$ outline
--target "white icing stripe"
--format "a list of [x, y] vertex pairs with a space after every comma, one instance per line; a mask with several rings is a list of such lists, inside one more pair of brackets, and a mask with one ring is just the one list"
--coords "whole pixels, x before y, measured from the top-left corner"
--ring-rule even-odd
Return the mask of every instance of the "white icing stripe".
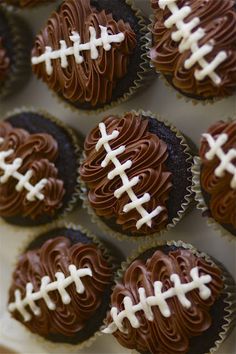
[[113, 307], [110, 312], [113, 322], [101, 332], [109, 334], [114, 333], [117, 329], [124, 333], [127, 333], [122, 323], [126, 317], [133, 328], [139, 328], [141, 324], [135, 314], [141, 310], [149, 321], [153, 321], [154, 317], [152, 307], [157, 306], [164, 317], [171, 317], [171, 308], [168, 304], [167, 300], [176, 296], [183, 307], [187, 308], [191, 308], [191, 302], [187, 299], [186, 294], [198, 288], [201, 299], [206, 300], [211, 296], [211, 290], [205, 285], [212, 281], [212, 277], [209, 275], [203, 275], [199, 276], [199, 267], [191, 268], [190, 275], [193, 280], [189, 283], [183, 283], [182, 284], [178, 274], [171, 274], [170, 280], [174, 283], [174, 287], [170, 288], [166, 291], [162, 292], [163, 283], [157, 280], [154, 284], [154, 295], [152, 296], [146, 297], [145, 288], [138, 288], [140, 302], [134, 305], [130, 297], [126, 296], [123, 301], [124, 306], [124, 310], [119, 313], [117, 308]]
[[181, 41], [179, 47], [180, 54], [190, 49], [193, 54], [185, 61], [184, 66], [187, 69], [191, 69], [197, 62], [203, 70], [195, 70], [195, 73], [194, 73], [196, 80], [201, 81], [208, 76], [218, 86], [221, 82], [221, 78], [217, 75], [215, 71], [219, 65], [227, 59], [227, 53], [224, 51], [219, 52], [215, 58], [210, 63], [206, 61], [205, 56], [210, 53], [211, 53], [214, 47], [214, 40], [210, 41], [206, 44], [199, 48], [199, 42], [206, 34], [205, 30], [200, 27], [196, 31], [192, 33], [192, 31], [195, 27], [199, 25], [200, 20], [197, 16], [188, 23], [183, 22], [191, 12], [191, 6], [185, 6], [180, 9], [176, 3], [179, 0], [159, 0], [159, 7], [164, 10], [167, 6], [172, 14], [164, 23], [164, 24], [168, 29], [175, 25], [178, 30], [172, 33], [172, 39], [176, 42]]
[[42, 63], [45, 63], [47, 75], [52, 75], [53, 71], [52, 60], [60, 59], [62, 68], [67, 68], [69, 64], [67, 58], [69, 56], [74, 56], [75, 60], [77, 64], [81, 64], [84, 60], [83, 56], [81, 54], [82, 51], [90, 51], [91, 59], [95, 60], [99, 57], [98, 47], [102, 47], [106, 51], [110, 51], [112, 43], [118, 43], [122, 42], [125, 38], [124, 33], [120, 33], [113, 35], [109, 34], [107, 28], [99, 25], [101, 32], [101, 37], [96, 39], [96, 32], [95, 28], [90, 26], [89, 28], [90, 36], [90, 41], [86, 43], [81, 43], [81, 39], [80, 35], [76, 32], [72, 32], [72, 35], [68, 38], [73, 42], [73, 46], [67, 47], [66, 41], [62, 40], [60, 42], [60, 50], [54, 50], [49, 46], [45, 47], [45, 52], [41, 55], [37, 57], [32, 57], [32, 64], [35, 65]]
[[85, 268], [77, 269], [75, 265], [70, 265], [69, 268], [70, 276], [66, 277], [62, 272], [57, 272], [55, 276], [57, 280], [51, 283], [51, 279], [47, 276], [43, 277], [41, 281], [41, 286], [39, 292], [33, 292], [33, 286], [31, 282], [26, 285], [26, 295], [24, 299], [21, 299], [21, 294], [18, 288], [15, 292], [15, 302], [9, 304], [8, 308], [10, 312], [18, 311], [23, 317], [25, 322], [30, 321], [32, 317], [30, 313], [26, 310], [26, 306], [29, 306], [35, 316], [39, 316], [41, 312], [40, 308], [35, 304], [35, 301], [43, 299], [50, 310], [56, 310], [56, 304], [50, 299], [49, 292], [57, 290], [59, 292], [61, 299], [64, 304], [69, 304], [71, 300], [70, 296], [66, 290], [67, 287], [73, 283], [75, 283], [76, 287], [76, 292], [81, 294], [86, 290], [81, 280], [82, 277], [88, 276], [92, 277], [92, 272], [90, 268]]
[[222, 148], [224, 145], [228, 140], [228, 135], [226, 134], [222, 134], [218, 136], [216, 140], [209, 134], [203, 134], [203, 136], [207, 141], [209, 145], [210, 149], [205, 155], [206, 160], [212, 160], [216, 157], [220, 160], [220, 164], [219, 165], [215, 170], [215, 175], [220, 178], [224, 176], [225, 172], [227, 172], [233, 175], [230, 185], [232, 189], [236, 189], [236, 168], [235, 164], [231, 163], [236, 159], [236, 149], [231, 149], [225, 154], [224, 150]]
[[115, 150], [112, 150], [108, 142], [112, 140], [119, 136], [119, 131], [114, 130], [109, 136], [106, 131], [106, 127], [104, 123], [100, 123], [99, 128], [101, 133], [101, 137], [96, 145], [96, 149], [98, 152], [101, 148], [103, 146], [107, 154], [104, 160], [102, 161], [101, 166], [106, 167], [111, 161], [115, 167], [108, 175], [108, 179], [112, 179], [116, 176], [120, 176], [123, 184], [119, 189], [115, 190], [114, 195], [117, 199], [121, 197], [122, 194], [127, 193], [131, 201], [131, 202], [124, 206], [123, 211], [126, 213], [134, 209], [136, 209], [142, 218], [136, 222], [136, 226], [138, 230], [146, 223], [149, 227], [153, 226], [151, 220], [158, 215], [164, 210], [164, 207], [159, 206], [149, 214], [142, 205], [148, 202], [151, 198], [150, 193], [145, 193], [140, 199], [136, 196], [132, 188], [139, 183], [139, 177], [137, 176], [130, 180], [125, 172], [125, 170], [129, 169], [132, 165], [132, 161], [130, 159], [123, 164], [121, 164], [117, 157], [117, 156], [125, 151], [125, 146], [122, 146]]
[[[13, 178], [19, 181], [18, 182], [15, 188], [17, 192], [21, 192], [25, 188], [28, 192], [26, 196], [26, 199], [31, 202], [35, 201], [36, 199], [40, 200], [40, 201], [44, 199], [44, 195], [41, 192], [49, 181], [45, 178], [41, 180], [34, 186], [30, 183], [30, 180], [33, 175], [33, 170], [28, 170], [24, 176], [17, 170], [22, 166], [23, 162], [22, 158], [17, 158], [10, 164], [6, 163], [6, 159], [11, 156], [15, 151], [11, 149], [6, 151], [0, 151], [0, 169], [3, 173], [0, 178], [0, 184], [4, 184], [8, 182], [9, 178]], [[0, 138], [0, 144], [4, 143], [4, 138]]]

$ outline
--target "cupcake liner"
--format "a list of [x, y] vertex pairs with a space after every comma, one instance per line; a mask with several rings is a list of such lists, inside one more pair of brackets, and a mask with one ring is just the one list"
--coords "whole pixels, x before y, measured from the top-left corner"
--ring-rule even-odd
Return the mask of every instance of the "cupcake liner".
[[137, 73], [137, 77], [134, 81], [132, 85], [127, 92], [125, 92], [123, 96], [112, 102], [107, 104], [100, 108], [88, 109], [76, 108], [73, 104], [61, 97], [56, 93], [53, 90], [49, 89], [55, 99], [66, 108], [72, 110], [72, 112], [80, 112], [88, 115], [97, 114], [113, 108], [127, 101], [143, 87], [149, 85], [155, 77], [154, 70], [150, 68], [148, 56], [150, 45], [150, 41], [147, 35], [147, 24], [141, 11], [141, 10], [136, 7], [133, 0], [125, 0], [126, 4], [128, 4], [134, 12], [136, 17], [138, 18], [138, 23], [140, 27], [140, 33], [142, 34], [141, 41], [141, 47], [143, 54], [141, 55], [142, 61], [139, 66], [139, 69]]
[[[171, 246], [181, 247], [185, 249], [191, 250], [193, 254], [204, 259], [212, 265], [217, 267], [221, 269], [224, 283], [225, 284], [223, 294], [226, 295], [224, 299], [226, 316], [225, 314], [224, 319], [226, 323], [222, 326], [220, 331], [218, 335], [218, 338], [215, 342], [213, 347], [209, 350], [208, 354], [216, 352], [224, 341], [230, 334], [234, 327], [236, 322], [236, 284], [234, 280], [230, 274], [222, 264], [205, 253], [197, 250], [193, 245], [185, 243], [186, 242], [173, 240], [167, 241], [159, 241], [155, 240], [148, 244], [142, 245], [129, 256], [126, 261], [121, 264], [121, 268], [117, 272], [115, 278], [116, 285], [120, 282], [124, 275], [129, 265], [137, 258], [143, 253], [149, 249], [158, 247], [166, 245]], [[105, 321], [104, 322], [103, 330], [106, 326]], [[138, 353], [134, 351], [133, 353]]]
[[[112, 263], [114, 271], [118, 268], [118, 264], [116, 259], [104, 244], [100, 240], [98, 237], [85, 228], [70, 222], [60, 221], [55, 222], [55, 223], [42, 227], [39, 235], [38, 230], [34, 230], [28, 233], [26, 237], [22, 241], [21, 245], [18, 249], [17, 254], [20, 255], [25, 252], [29, 244], [39, 236], [52, 230], [58, 228], [66, 228], [80, 231], [83, 233], [95, 243], [102, 252], [104, 256], [111, 265]], [[99, 336], [103, 335], [100, 330], [96, 331], [93, 336], [81, 343], [77, 344], [62, 343], [56, 342], [52, 342], [44, 338], [37, 334], [30, 332], [25, 326], [21, 325], [21, 330], [23, 330], [25, 334], [27, 333], [34, 342], [34, 346], [38, 344], [41, 349], [43, 348], [47, 353], [56, 353], [57, 348], [60, 348], [60, 353], [76, 353], [80, 350], [89, 347]], [[17, 262], [17, 256], [12, 264], [12, 268], [15, 269]], [[15, 320], [11, 318], [8, 320], [12, 321]]]
[[28, 36], [30, 32], [25, 22], [19, 17], [15, 13], [12, 9], [4, 7], [1, 7], [1, 10], [4, 14], [6, 18], [9, 25], [10, 33], [12, 40], [12, 44], [14, 51], [14, 58], [13, 56], [14, 65], [10, 64], [10, 69], [5, 80], [1, 85], [0, 90], [0, 97], [1, 99], [11, 95], [19, 90], [26, 82], [29, 78], [31, 73], [30, 66], [30, 50], [31, 40], [29, 44]]
[[[191, 97], [188, 96], [181, 92], [176, 88], [170, 84], [164, 74], [160, 71], [156, 69], [154, 64], [151, 59], [149, 53], [149, 58], [150, 62], [149, 64], [151, 69], [155, 70], [156, 74], [158, 74], [158, 76], [162, 81], [168, 89], [170, 93], [175, 93], [177, 99], [184, 99], [186, 103], [191, 103], [195, 106], [200, 104], [204, 106], [214, 104], [227, 97], [217, 97], [206, 99], [198, 99]], [[154, 24], [154, 22], [155, 18], [153, 14], [149, 16], [150, 24], [148, 27], [149, 31], [147, 38], [149, 41], [149, 51], [151, 50], [153, 41], [152, 38], [152, 31]]]
[[[83, 141], [82, 143], [82, 137], [78, 137], [75, 131], [74, 131], [63, 122], [43, 110], [32, 107], [20, 107], [22, 108], [17, 108], [12, 111], [8, 112], [3, 119], [4, 120], [9, 118], [14, 115], [20, 114], [26, 112], [40, 114], [54, 123], [65, 130], [70, 137], [74, 148], [75, 153], [77, 156], [77, 171], [79, 171], [80, 162], [81, 158]], [[67, 205], [61, 213], [55, 217], [52, 223], [58, 219], [66, 217], [74, 208], [77, 204], [80, 205], [80, 197], [81, 191], [79, 178], [79, 174], [78, 172], [77, 183], [74, 192], [70, 200]], [[28, 229], [30, 226], [25, 226], [13, 225], [4, 220], [4, 218], [0, 218], [0, 225], [7, 225], [12, 228], [17, 232], [22, 232], [23, 229]], [[34, 228], [38, 229], [42, 227], [42, 225], [35, 225]]]
[[222, 237], [226, 237], [229, 241], [236, 241], [236, 236], [232, 235], [231, 233], [218, 223], [211, 217], [206, 215], [209, 214], [209, 209], [205, 202], [204, 198], [202, 194], [200, 182], [201, 166], [201, 158], [196, 156], [194, 159], [194, 163], [192, 167], [193, 180], [193, 184], [192, 189], [195, 194], [195, 199], [197, 203], [197, 209], [200, 210], [204, 218], [207, 218], [207, 224], [209, 227], [213, 227], [213, 229], [219, 233]]
[[[119, 240], [120, 241], [124, 240], [135, 241], [133, 242], [139, 241], [152, 242], [153, 238], [160, 237], [166, 233], [174, 227], [183, 217], [186, 213], [188, 209], [193, 200], [192, 183], [192, 177], [187, 178], [190, 183], [187, 189], [185, 197], [177, 216], [167, 225], [165, 229], [150, 235], [133, 236], [129, 236], [117, 231], [115, 231], [109, 226], [98, 216], [90, 205], [88, 198], [88, 191], [85, 183], [80, 178], [81, 192], [81, 198], [83, 201], [83, 208], [85, 208], [90, 216], [92, 222], [99, 226], [99, 227], [104, 233], [109, 235]], [[192, 165], [188, 168], [188, 172], [191, 172], [191, 167], [193, 164], [193, 158], [189, 147], [185, 138], [181, 132], [169, 122], [163, 119], [159, 116], [149, 111], [137, 110], [139, 111], [132, 110], [131, 112], [137, 115], [141, 115], [152, 118], [156, 119], [162, 122], [173, 132], [174, 132], [181, 142], [181, 144], [184, 148], [184, 152], [187, 156], [187, 162]], [[84, 155], [81, 159], [81, 165], [85, 158], [85, 157]]]

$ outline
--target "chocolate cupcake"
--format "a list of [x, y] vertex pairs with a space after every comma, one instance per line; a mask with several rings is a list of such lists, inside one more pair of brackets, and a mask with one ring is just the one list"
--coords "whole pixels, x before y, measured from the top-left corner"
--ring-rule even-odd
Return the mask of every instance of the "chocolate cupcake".
[[191, 168], [192, 160], [189, 147], [184, 137], [172, 126], [165, 122], [156, 119], [149, 113], [133, 111], [125, 114], [121, 117], [112, 115], [107, 117], [87, 136], [84, 147], [85, 157], [80, 169], [80, 177], [84, 184], [84, 204], [88, 209], [94, 221], [107, 233], [118, 237], [123, 236], [146, 236], [157, 234], [174, 226], [184, 214], [191, 200]]
[[108, 250], [92, 235], [88, 235], [86, 231], [76, 227], [64, 228], [49, 231], [30, 242], [18, 259], [10, 287], [8, 309], [14, 319], [18, 321], [28, 330], [37, 335], [36, 339], [40, 340], [40, 344], [49, 348], [53, 347], [63, 349], [63, 344], [70, 344], [70, 350], [75, 345], [83, 346], [89, 344], [96, 337], [106, 315], [109, 305], [109, 299], [113, 282], [113, 274], [115, 269], [114, 262]]
[[124, 264], [111, 296], [111, 310], [106, 321], [106, 326], [103, 330], [104, 333], [113, 334], [120, 344], [129, 349], [134, 349], [143, 354], [157, 354], [161, 353], [170, 354], [176, 353], [183, 354], [202, 354], [215, 352], [230, 332], [233, 326], [235, 318], [235, 284], [231, 276], [223, 266], [206, 255], [199, 252], [190, 245], [175, 241], [164, 244], [154, 244], [148, 249], [143, 250]]
[[152, 29], [153, 42], [153, 46], [150, 53], [152, 63], [157, 71], [162, 73], [166, 79], [168, 83], [183, 95], [199, 101], [205, 101], [221, 99], [231, 95], [236, 91], [236, 11], [235, 0], [175, 0], [171, 1], [165, 0], [151, 0], [154, 13], [154, 17]]
[[18, 91], [26, 83], [30, 73], [30, 53], [31, 39], [30, 32], [23, 20], [11, 12], [0, 6], [0, 100]]
[[220, 121], [212, 125], [208, 130], [206, 134], [203, 134], [199, 153], [201, 159], [196, 159], [194, 169], [193, 168], [195, 186], [194, 189], [198, 203], [198, 207], [202, 210], [204, 216], [208, 217], [209, 222], [219, 229], [222, 235], [227, 235], [236, 236], [236, 153], [236, 120], [229, 120], [227, 121]]
[[80, 148], [75, 133], [54, 118], [50, 116], [45, 112], [22, 109], [9, 114], [5, 120], [0, 123], [0, 216], [9, 223], [24, 226], [32, 226], [47, 223], [66, 212], [71, 210], [78, 200], [79, 196], [78, 173], [80, 153]]
[[107, 0], [67, 0], [62, 3], [57, 11], [52, 14], [46, 25], [36, 38], [32, 54], [32, 68], [37, 77], [42, 80], [65, 102], [78, 109], [93, 110], [103, 109], [127, 99], [144, 83], [145, 72], [148, 70], [146, 42], [145, 35], [147, 31], [144, 20], [140, 14], [133, 6], [131, 0], [118, 0], [114, 2]]

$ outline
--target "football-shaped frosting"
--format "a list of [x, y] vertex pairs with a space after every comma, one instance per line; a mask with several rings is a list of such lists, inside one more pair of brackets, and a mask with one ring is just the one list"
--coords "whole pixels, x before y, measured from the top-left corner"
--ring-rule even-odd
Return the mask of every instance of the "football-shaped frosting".
[[152, 0], [152, 6], [154, 10], [153, 35], [153, 47], [151, 51], [151, 58], [156, 70], [162, 72], [170, 84], [185, 95], [199, 99], [220, 98], [230, 95], [236, 90], [236, 11], [234, 0]]
[[88, 104], [93, 107], [99, 105], [103, 105], [111, 101], [114, 87], [115, 88], [118, 81], [126, 75], [128, 68], [129, 60], [136, 46], [136, 36], [128, 22], [124, 22], [122, 19], [116, 20], [113, 14], [101, 8], [94, 6], [92, 1], [84, 0], [69, 0], [62, 3], [57, 11], [52, 14], [45, 27], [36, 38], [34, 47], [32, 53], [32, 58], [33, 72], [48, 85], [51, 89], [71, 103], [78, 104]]

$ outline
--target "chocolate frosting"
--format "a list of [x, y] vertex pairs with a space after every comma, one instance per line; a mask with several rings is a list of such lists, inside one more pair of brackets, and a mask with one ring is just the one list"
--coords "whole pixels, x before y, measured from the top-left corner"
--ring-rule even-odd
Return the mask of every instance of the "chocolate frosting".
[[[65, 192], [64, 187], [64, 182], [58, 178], [58, 172], [55, 164], [58, 154], [58, 147], [57, 143], [51, 135], [45, 134], [30, 134], [25, 130], [12, 127], [10, 123], [3, 121], [0, 125], [0, 135], [4, 140], [0, 147], [0, 151], [7, 151], [13, 148], [14, 152], [6, 159], [7, 163], [12, 163], [17, 157], [23, 160], [22, 166], [17, 171], [24, 175], [27, 171], [32, 170], [33, 172], [30, 182], [32, 185], [36, 185], [42, 179], [46, 178], [48, 181], [42, 192], [44, 199], [42, 200], [29, 201], [26, 197], [28, 191], [25, 189], [19, 192], [16, 190], [17, 180], [12, 177], [8, 179], [7, 183], [0, 184], [0, 215], [3, 217], [9, 217], [19, 215], [33, 219], [45, 214], [50, 216], [54, 215], [57, 209], [61, 208], [62, 204], [62, 200]], [[0, 169], [0, 175], [4, 172]]]
[[85, 51], [81, 52], [85, 61], [77, 65], [73, 56], [68, 57], [69, 64], [67, 68], [61, 68], [60, 58], [52, 61], [53, 69], [52, 75], [48, 75], [45, 68], [45, 63], [33, 65], [33, 72], [40, 78], [47, 83], [50, 88], [71, 102], [89, 103], [93, 106], [100, 104], [104, 104], [110, 101], [112, 97], [112, 93], [117, 81], [126, 75], [130, 57], [136, 45], [136, 36], [129, 24], [120, 19], [117, 23], [112, 15], [104, 11], [106, 10], [99, 11], [86, 0], [68, 0], [63, 2], [58, 11], [53, 13], [48, 21], [47, 25], [36, 38], [35, 44], [31, 55], [37, 57], [45, 52], [45, 47], [49, 46], [56, 50], [60, 48], [60, 40], [65, 40], [68, 47], [73, 46], [69, 37], [73, 31], [78, 32], [81, 38], [81, 43], [89, 42], [89, 26], [95, 27], [98, 39], [101, 32], [99, 25], [107, 27], [109, 34], [113, 34], [124, 33], [125, 39], [120, 43], [112, 43], [110, 51], [105, 51], [101, 46], [99, 49], [99, 57], [95, 60], [91, 59], [90, 51]]
[[[113, 334], [120, 344], [130, 349], [136, 349], [139, 353], [172, 354], [183, 354], [189, 352], [189, 339], [194, 336], [199, 336], [210, 327], [212, 323], [212, 319], [209, 313], [211, 307], [219, 296], [223, 287], [221, 271], [208, 263], [202, 258], [196, 256], [189, 250], [179, 249], [166, 254], [160, 250], [155, 251], [151, 257], [146, 260], [136, 259], [126, 270], [122, 280], [118, 283], [114, 289], [111, 300], [112, 307], [118, 308], [119, 312], [124, 309], [123, 300], [125, 296], [130, 297], [135, 305], [139, 302], [139, 296], [138, 289], [143, 286], [147, 296], [154, 296], [154, 281], [161, 281], [163, 284], [163, 292], [174, 286], [169, 277], [173, 274], [178, 274], [182, 283], [187, 283], [192, 281], [190, 274], [191, 269], [195, 267], [199, 267], [199, 275], [211, 275], [212, 281], [206, 285], [211, 291], [211, 296], [206, 300], [201, 299], [198, 290], [194, 290], [188, 293], [187, 297], [191, 304], [191, 308], [186, 308], [182, 306], [176, 297], [169, 298], [168, 303], [171, 313], [171, 317], [164, 317], [157, 306], [151, 308], [155, 317], [153, 321], [149, 321], [142, 311], [135, 313], [141, 325], [139, 328], [133, 328], [127, 318], [124, 319], [123, 324], [128, 333], [123, 333], [118, 330]], [[112, 320], [109, 314], [107, 322], [111, 324]]]
[[[209, 143], [203, 138], [200, 149], [200, 156], [202, 160], [201, 179], [201, 186], [204, 191], [208, 193], [210, 199], [208, 204], [212, 217], [218, 222], [222, 224], [231, 224], [236, 230], [236, 190], [231, 187], [231, 182], [233, 175], [226, 171], [225, 172], [223, 177], [217, 177], [214, 172], [221, 162], [217, 156], [212, 160], [207, 160], [205, 156], [209, 149]], [[228, 141], [223, 146], [222, 148], [226, 154], [231, 149], [236, 149], [236, 121], [232, 121], [231, 123], [220, 121], [210, 127], [208, 132], [215, 139], [222, 134], [228, 134]], [[236, 167], [236, 160], [233, 161]]]
[[162, 10], [158, 4], [158, 0], [152, 0], [152, 5], [155, 14], [155, 18], [153, 28], [153, 47], [151, 51], [151, 58], [157, 70], [168, 76], [173, 86], [185, 94], [192, 96], [198, 96], [203, 98], [224, 97], [232, 94], [236, 88], [236, 21], [235, 0], [179, 0], [177, 4], [179, 8], [186, 6], [190, 6], [192, 10], [183, 22], [189, 23], [193, 18], [198, 17], [200, 21], [199, 25], [194, 28], [193, 33], [200, 27], [204, 29], [206, 34], [199, 42], [201, 46], [208, 43], [212, 40], [214, 41], [214, 49], [204, 57], [208, 62], [212, 61], [220, 51], [225, 51], [227, 55], [227, 59], [218, 66], [215, 71], [221, 79], [221, 83], [217, 85], [207, 76], [204, 80], [200, 81], [196, 80], [194, 73], [196, 69], [200, 69], [200, 65], [196, 63], [191, 69], [184, 69], [184, 63], [190, 56], [191, 52], [188, 50], [181, 53], [178, 48], [179, 44], [171, 38], [172, 33], [177, 30], [175, 25], [169, 29], [165, 27], [164, 22], [171, 14], [168, 9]]
[[10, 60], [8, 56], [5, 47], [4, 49], [3, 40], [1, 36], [0, 38], [0, 82], [4, 80], [5, 79], [9, 69], [10, 65]]
[[24, 322], [22, 316], [16, 311], [12, 313], [13, 317], [24, 324], [29, 330], [42, 336], [47, 336], [50, 334], [59, 334], [70, 337], [75, 336], [77, 332], [83, 329], [100, 305], [102, 301], [104, 289], [112, 282], [112, 267], [108, 265], [101, 252], [94, 244], [85, 244], [79, 243], [72, 245], [69, 239], [63, 236], [59, 236], [45, 242], [40, 249], [30, 250], [20, 256], [16, 269], [13, 275], [13, 279], [9, 294], [9, 303], [14, 302], [15, 298], [14, 293], [18, 289], [23, 297], [25, 296], [27, 283], [31, 282], [33, 285], [34, 292], [39, 291], [41, 283], [41, 279], [45, 276], [49, 276], [51, 281], [56, 281], [55, 273], [60, 272], [64, 273], [65, 277], [70, 275], [68, 268], [71, 264], [75, 265], [77, 269], [82, 268], [90, 268], [92, 272], [92, 277], [88, 276], [80, 278], [85, 288], [85, 293], [78, 294], [74, 283], [68, 286], [66, 290], [71, 298], [70, 304], [64, 304], [61, 299], [59, 292], [55, 290], [49, 293], [51, 299], [56, 305], [56, 310], [49, 310], [43, 299], [35, 301], [41, 310], [41, 316], [35, 316], [27, 306], [27, 309], [32, 315], [31, 321]]
[[141, 217], [137, 210], [134, 209], [126, 213], [123, 210], [124, 206], [130, 202], [129, 196], [125, 192], [118, 200], [114, 195], [115, 191], [123, 185], [119, 175], [110, 181], [107, 174], [115, 168], [111, 161], [106, 168], [101, 167], [101, 163], [106, 156], [106, 152], [103, 147], [97, 152], [95, 148], [97, 143], [101, 136], [98, 126], [87, 136], [84, 148], [85, 148], [86, 158], [80, 169], [81, 178], [85, 182], [89, 189], [88, 198], [97, 215], [108, 219], [115, 218], [117, 224], [121, 225], [123, 230], [136, 234], [149, 234], [160, 230], [165, 227], [168, 221], [168, 213], [166, 205], [172, 185], [171, 180], [171, 173], [166, 170], [165, 163], [168, 157], [167, 145], [155, 135], [148, 131], [148, 119], [145, 119], [132, 113], [128, 113], [122, 117], [114, 116], [110, 116], [104, 119], [105, 126], [108, 134], [110, 134], [115, 130], [119, 131], [119, 137], [108, 142], [113, 150], [125, 145], [125, 152], [118, 156], [121, 165], [130, 159], [133, 165], [126, 172], [129, 180], [136, 176], [140, 177], [139, 183], [132, 188], [137, 197], [142, 197], [145, 193], [149, 193], [151, 197], [150, 201], [143, 205], [149, 213], [159, 206], [165, 207], [160, 214], [153, 218], [151, 228], [145, 223], [138, 231], [136, 224]]

